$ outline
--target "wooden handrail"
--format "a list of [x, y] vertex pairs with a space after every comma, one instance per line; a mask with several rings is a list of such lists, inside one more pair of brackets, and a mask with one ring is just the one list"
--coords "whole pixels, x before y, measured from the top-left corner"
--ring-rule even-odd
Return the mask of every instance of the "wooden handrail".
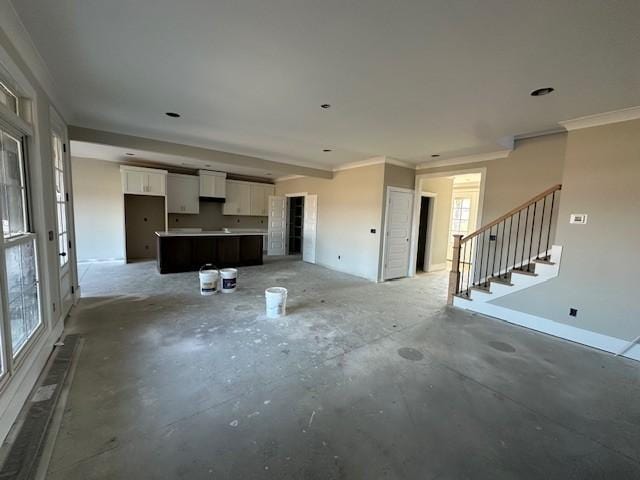
[[556, 191], [561, 190], [562, 184], [557, 184], [532, 198], [521, 205], [513, 209], [491, 222], [477, 230], [463, 237], [460, 241], [460, 243], [464, 243], [477, 236], [500, 223], [504, 220], [533, 204]]

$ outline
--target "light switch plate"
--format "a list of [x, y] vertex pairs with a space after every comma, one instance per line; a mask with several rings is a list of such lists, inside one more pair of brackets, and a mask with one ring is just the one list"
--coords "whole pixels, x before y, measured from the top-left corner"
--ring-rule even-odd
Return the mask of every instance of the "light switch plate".
[[588, 215], [586, 214], [571, 214], [570, 217], [570, 223], [573, 224], [586, 224], [587, 222]]

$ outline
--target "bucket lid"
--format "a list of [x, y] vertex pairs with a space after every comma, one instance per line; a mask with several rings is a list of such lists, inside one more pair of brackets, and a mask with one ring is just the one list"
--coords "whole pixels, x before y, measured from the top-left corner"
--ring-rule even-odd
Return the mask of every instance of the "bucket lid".
[[208, 273], [213, 272], [217, 273], [218, 271], [217, 267], [212, 264], [206, 264], [202, 266], [199, 271], [202, 273]]
[[287, 289], [283, 287], [269, 287], [271, 288], [267, 288], [265, 291], [266, 294], [287, 294]]

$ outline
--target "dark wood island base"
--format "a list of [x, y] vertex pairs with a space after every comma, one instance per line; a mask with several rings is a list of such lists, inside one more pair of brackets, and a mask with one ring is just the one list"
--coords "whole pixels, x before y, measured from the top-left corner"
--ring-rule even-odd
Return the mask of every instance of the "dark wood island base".
[[249, 235], [217, 234], [208, 235], [204, 234], [192, 235], [178, 234], [174, 235], [164, 232], [157, 232], [157, 267], [160, 274], [197, 271], [205, 264], [212, 264], [220, 268], [256, 265], [261, 265], [263, 261], [263, 238], [262, 234]]

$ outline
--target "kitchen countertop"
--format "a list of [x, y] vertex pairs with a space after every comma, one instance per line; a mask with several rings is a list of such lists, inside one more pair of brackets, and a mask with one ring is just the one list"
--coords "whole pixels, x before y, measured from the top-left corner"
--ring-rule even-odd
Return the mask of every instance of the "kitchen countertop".
[[197, 236], [247, 236], [266, 235], [268, 230], [256, 229], [238, 229], [236, 230], [232, 229], [228, 232], [223, 230], [209, 231], [199, 231], [195, 229], [191, 230], [186, 229], [184, 230], [156, 231], [155, 234], [159, 237]]

